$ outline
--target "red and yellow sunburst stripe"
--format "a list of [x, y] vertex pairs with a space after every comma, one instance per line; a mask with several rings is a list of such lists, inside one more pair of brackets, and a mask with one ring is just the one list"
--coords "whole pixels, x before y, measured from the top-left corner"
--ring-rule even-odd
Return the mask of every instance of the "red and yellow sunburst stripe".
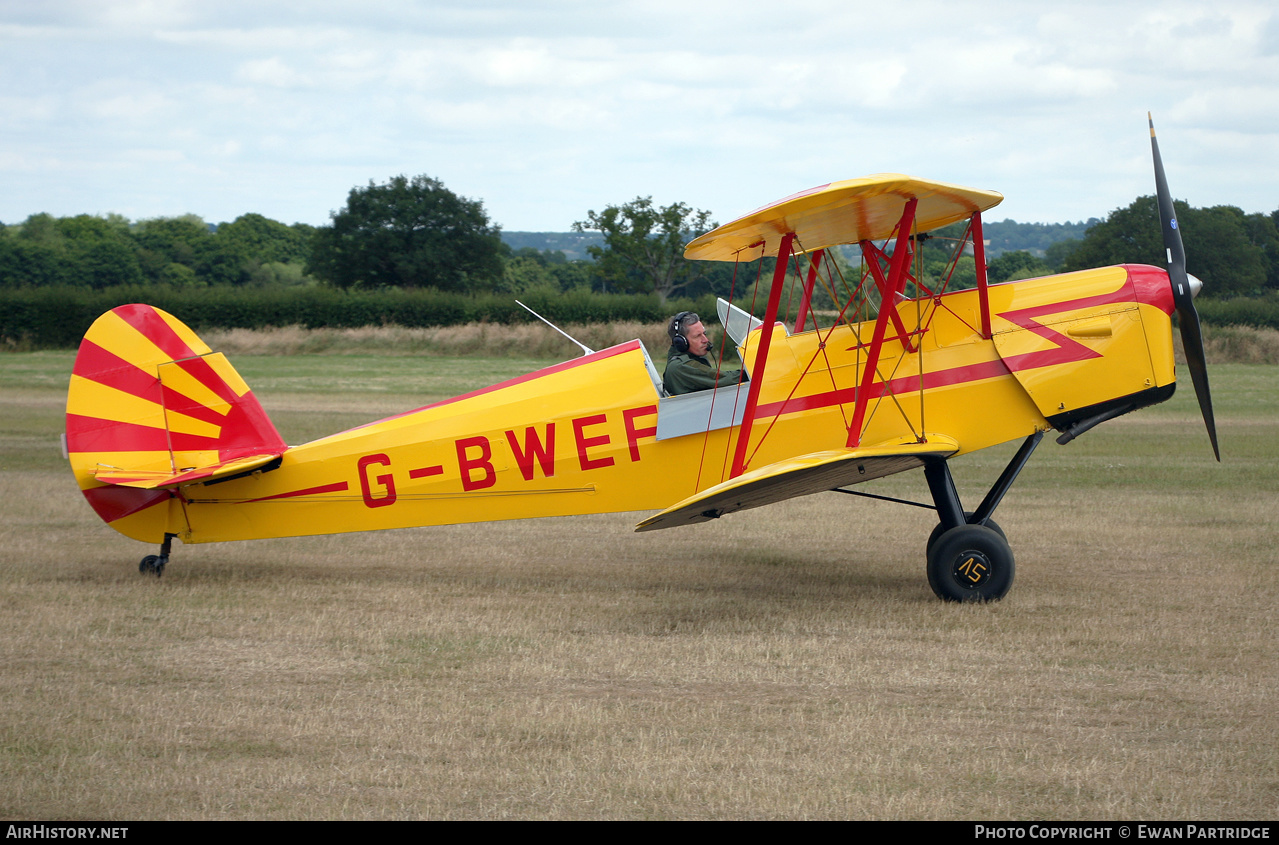
[[86, 334], [77, 356], [68, 393], [67, 416], [67, 449], [78, 484], [99, 516], [129, 537], [158, 543], [166, 532], [186, 530], [180, 500], [170, 489], [176, 480], [202, 470], [209, 476], [219, 467], [237, 468], [283, 452], [287, 448], [251, 391], [224, 356], [213, 352], [190, 329], [172, 315], [148, 305], [136, 304], [120, 306], [101, 316]]

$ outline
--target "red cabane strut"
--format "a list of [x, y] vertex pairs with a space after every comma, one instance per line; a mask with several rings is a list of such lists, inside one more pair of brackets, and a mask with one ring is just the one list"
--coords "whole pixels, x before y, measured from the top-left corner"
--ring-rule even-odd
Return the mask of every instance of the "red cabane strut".
[[[908, 281], [912, 280], [910, 266], [913, 255], [912, 237], [918, 200], [912, 197], [906, 203], [896, 228], [896, 239], [886, 275], [881, 264], [887, 253], [868, 240], [860, 243], [881, 300], [861, 381], [855, 392], [853, 415], [848, 427], [847, 448], [859, 446], [888, 324], [892, 323], [906, 351], [916, 351], [915, 336], [923, 332], [911, 332], [906, 328], [896, 307]], [[776, 264], [761, 332], [759, 346], [730, 473], [732, 479], [746, 471], [748, 448], [752, 429], [756, 420], [759, 394], [766, 366], [789, 262], [795, 245], [796, 235], [790, 231], [782, 237], [778, 247]], [[979, 212], [973, 212], [968, 234], [973, 244], [982, 338], [992, 337], [982, 226]], [[803, 331], [811, 309], [811, 301], [818, 269], [825, 250], [816, 250], [810, 257], [810, 264], [795, 322], [796, 332]], [[926, 294], [939, 300], [942, 292]]]

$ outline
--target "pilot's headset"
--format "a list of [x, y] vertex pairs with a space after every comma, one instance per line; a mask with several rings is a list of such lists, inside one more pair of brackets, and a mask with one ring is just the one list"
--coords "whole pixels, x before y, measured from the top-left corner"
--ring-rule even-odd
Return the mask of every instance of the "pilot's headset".
[[671, 324], [672, 344], [678, 352], [685, 353], [689, 351], [689, 342], [684, 333], [685, 323], [691, 325], [701, 321], [696, 313], [691, 311], [680, 311], [672, 320]]

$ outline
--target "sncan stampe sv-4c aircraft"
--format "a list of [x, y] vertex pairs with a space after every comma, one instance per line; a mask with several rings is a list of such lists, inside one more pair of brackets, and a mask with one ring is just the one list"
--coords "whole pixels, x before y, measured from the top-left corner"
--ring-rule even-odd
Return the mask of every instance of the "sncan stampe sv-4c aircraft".
[[[662, 508], [637, 526], [640, 531], [687, 525], [798, 496], [849, 487], [894, 473], [922, 467], [939, 522], [927, 544], [928, 583], [943, 600], [1001, 599], [1013, 582], [1014, 554], [991, 516], [1046, 431], [1056, 429], [1062, 444], [1107, 420], [1168, 398], [1175, 388], [1171, 314], [1177, 312], [1189, 366], [1215, 453], [1217, 447], [1198, 319], [1152, 123], [1150, 127], [1169, 270], [1131, 264], [993, 285], [986, 281], [980, 213], [1002, 201], [1000, 194], [890, 174], [824, 185], [775, 202], [692, 241], [685, 256], [757, 268], [744, 296], [767, 302], [763, 319], [723, 299], [718, 314], [750, 377], [743, 385], [668, 397], [648, 351], [637, 340], [294, 448], [287, 446], [233, 366], [174, 317], [144, 304], [118, 307], [96, 320], [80, 347], [69, 388], [66, 445], [78, 484], [98, 515], [125, 536], [162, 546], [140, 564], [142, 572], [162, 573], [175, 538], [195, 543]], [[975, 511], [965, 511], [951, 478], [949, 458], [1020, 438], [1024, 443]], [[966, 220], [966, 231], [946, 273], [926, 281], [919, 266], [916, 244], [931, 230]], [[966, 245], [976, 257], [976, 288], [949, 290], [950, 277]], [[794, 323], [778, 321], [788, 270], [802, 280]], [[833, 249], [846, 243], [860, 246], [861, 270], [847, 270]], [[818, 284], [838, 311], [813, 309]], [[763, 273], [764, 255], [776, 256], [774, 271]]]

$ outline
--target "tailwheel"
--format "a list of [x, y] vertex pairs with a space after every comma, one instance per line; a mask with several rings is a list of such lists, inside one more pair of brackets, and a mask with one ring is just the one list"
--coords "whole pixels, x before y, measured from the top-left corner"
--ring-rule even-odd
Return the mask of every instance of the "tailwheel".
[[[939, 537], [944, 533], [945, 529], [944, 525], [940, 523], [933, 530], [928, 539], [926, 547], [926, 554], [930, 554]], [[995, 520], [988, 518], [984, 526], [992, 529], [1001, 537], [1007, 540], [1006, 534], [1002, 528]], [[971, 522], [975, 513], [967, 510], [964, 514], [965, 519], [968, 524], [975, 524]]]
[[147, 555], [139, 562], [139, 572], [144, 575], [153, 573], [158, 577], [162, 576], [165, 567], [169, 560], [173, 539], [178, 535], [171, 533], [165, 533], [158, 555]]
[[977, 601], [981, 602], [1001, 599], [1012, 586], [1015, 569], [1014, 559], [1010, 546], [997, 530], [981, 525], [961, 525], [941, 533], [929, 550], [927, 569], [929, 583], [936, 595], [943, 600], [960, 602]]

